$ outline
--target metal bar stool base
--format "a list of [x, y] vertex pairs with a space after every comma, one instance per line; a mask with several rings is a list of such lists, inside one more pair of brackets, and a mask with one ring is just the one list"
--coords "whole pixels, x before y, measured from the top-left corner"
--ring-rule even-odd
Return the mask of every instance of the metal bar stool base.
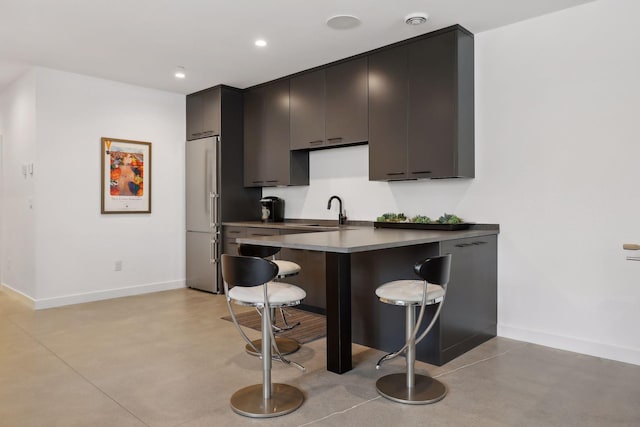
[[415, 375], [415, 385], [412, 389], [407, 387], [407, 377], [405, 373], [385, 375], [376, 381], [376, 387], [380, 395], [386, 398], [400, 403], [411, 404], [428, 404], [437, 402], [444, 398], [447, 393], [447, 387], [441, 382], [431, 377], [422, 375]]
[[304, 394], [297, 388], [286, 384], [274, 383], [272, 385], [271, 399], [263, 399], [263, 384], [252, 385], [239, 390], [233, 394], [230, 401], [232, 410], [241, 415], [253, 418], [266, 418], [284, 415], [293, 412], [301, 406], [304, 400]]
[[[300, 349], [300, 344], [296, 341], [292, 339], [281, 337], [275, 337], [276, 343], [279, 350], [282, 355], [286, 355], [294, 353]], [[260, 356], [262, 347], [262, 339], [252, 340], [253, 344], [259, 352], [257, 354], [252, 347], [248, 343], [245, 347], [247, 353], [253, 356]]]

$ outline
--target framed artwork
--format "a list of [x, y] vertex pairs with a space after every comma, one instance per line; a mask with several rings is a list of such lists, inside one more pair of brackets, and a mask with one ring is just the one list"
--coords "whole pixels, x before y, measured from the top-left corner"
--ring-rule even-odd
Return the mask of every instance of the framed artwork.
[[104, 137], [101, 140], [101, 214], [132, 213], [151, 213], [151, 143]]

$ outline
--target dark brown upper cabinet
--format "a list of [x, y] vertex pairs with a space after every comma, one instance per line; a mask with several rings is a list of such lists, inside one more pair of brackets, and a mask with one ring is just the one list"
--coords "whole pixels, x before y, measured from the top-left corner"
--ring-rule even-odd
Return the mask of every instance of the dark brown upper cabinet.
[[368, 140], [368, 125], [367, 98], [368, 94], [367, 57], [363, 57], [291, 77], [291, 150], [322, 148], [363, 143]]
[[325, 69], [320, 69], [315, 71], [295, 76], [290, 79], [291, 97], [291, 149], [307, 149], [322, 145], [325, 139]]
[[326, 96], [325, 138], [328, 145], [351, 144], [368, 142], [368, 62], [366, 57], [362, 57], [325, 68]]
[[401, 180], [407, 178], [407, 121], [408, 99], [408, 71], [407, 66], [408, 58], [406, 46], [401, 46], [383, 51], [369, 55], [369, 180]]
[[426, 178], [474, 177], [474, 130], [473, 35], [456, 26], [435, 33], [429, 37], [376, 52], [369, 56], [369, 171], [371, 180], [400, 180]]
[[187, 140], [194, 140], [220, 134], [221, 123], [220, 110], [220, 86], [207, 89], [186, 96], [186, 134]]
[[308, 185], [308, 152], [290, 152], [290, 108], [289, 79], [283, 79], [245, 91], [244, 108], [244, 183], [246, 187], [259, 187], [293, 185]]

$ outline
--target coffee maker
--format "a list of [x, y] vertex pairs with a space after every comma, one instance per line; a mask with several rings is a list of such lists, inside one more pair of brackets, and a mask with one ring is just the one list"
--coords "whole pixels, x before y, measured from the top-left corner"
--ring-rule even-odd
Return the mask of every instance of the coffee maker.
[[282, 222], [284, 219], [284, 200], [274, 196], [269, 196], [261, 198], [260, 202], [262, 206], [262, 211], [261, 218], [263, 222]]

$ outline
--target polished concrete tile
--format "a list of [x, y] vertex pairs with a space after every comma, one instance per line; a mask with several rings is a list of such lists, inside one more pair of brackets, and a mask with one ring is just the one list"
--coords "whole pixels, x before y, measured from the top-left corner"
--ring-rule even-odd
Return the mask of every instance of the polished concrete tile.
[[[450, 426], [568, 426], [640, 426], [640, 367], [505, 339], [495, 338], [441, 367], [417, 363], [417, 372], [427, 372], [449, 385], [449, 395], [436, 405], [403, 406], [378, 396], [374, 381], [385, 374], [404, 371], [403, 358], [394, 359], [376, 372], [375, 365], [382, 352], [354, 344], [354, 369], [342, 376], [325, 371], [325, 339], [310, 342], [290, 358], [307, 367], [305, 372], [274, 362], [272, 380], [293, 385], [303, 390], [306, 400], [300, 409], [284, 417], [256, 420], [237, 415], [229, 408], [229, 398], [236, 389], [261, 382], [261, 361], [244, 353], [244, 343], [232, 323], [220, 319], [228, 313], [224, 297], [183, 289], [33, 312], [0, 292], [0, 426], [99, 425], [195, 426], [346, 426], [421, 425]], [[248, 329], [250, 338], [257, 338], [259, 333]]]

